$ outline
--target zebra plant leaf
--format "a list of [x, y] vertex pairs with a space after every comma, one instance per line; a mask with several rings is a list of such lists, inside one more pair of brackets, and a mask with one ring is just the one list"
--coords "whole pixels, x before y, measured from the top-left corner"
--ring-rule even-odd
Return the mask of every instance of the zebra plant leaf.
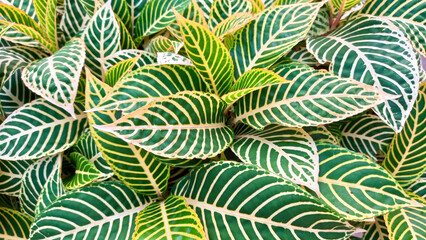
[[290, 68], [283, 78], [293, 81], [288, 83], [273, 84], [254, 91], [239, 99], [235, 104], [235, 117], [234, 122], [241, 122], [249, 125], [256, 129], [260, 130], [267, 125], [271, 123], [278, 123], [285, 126], [296, 127], [314, 126], [320, 124], [324, 124], [340, 120], [364, 111], [392, 97], [370, 86], [353, 80], [341, 78], [324, 71], [319, 71], [307, 68]]
[[399, 208], [414, 205], [418, 206], [419, 204], [406, 195], [403, 189], [389, 173], [385, 169], [359, 154], [350, 151], [341, 147], [327, 143], [317, 143], [320, 167], [319, 176], [320, 200], [331, 207], [347, 220], [361, 221], [390, 212]]
[[[62, 109], [49, 103], [43, 99], [37, 99], [27, 104], [26, 104], [11, 114], [0, 126], [0, 155], [2, 159], [9, 160], [22, 160], [35, 159], [56, 154], [65, 150], [74, 144], [78, 137], [84, 129], [86, 124], [86, 114], [84, 113], [83, 105], [78, 103], [74, 105], [76, 111], [74, 118]], [[16, 122], [20, 122], [19, 127], [16, 127]]]
[[18, 211], [14, 210], [4, 207], [0, 207], [0, 237], [4, 239], [28, 239], [30, 234], [30, 227], [33, 221], [32, 218]]
[[125, 116], [111, 124], [105, 125], [96, 125], [94, 127], [102, 131], [106, 131], [111, 133], [131, 144], [135, 145], [162, 157], [169, 158], [192, 159], [197, 158], [204, 159], [216, 156], [227, 148], [232, 142], [234, 135], [232, 128], [226, 125], [224, 111], [227, 105], [217, 96], [212, 94], [193, 91], [188, 91], [167, 97], [161, 98]]
[[208, 86], [202, 79], [195, 68], [191, 66], [173, 65], [168, 65], [154, 66], [145, 66], [134, 71], [122, 78], [114, 87], [112, 92], [106, 96], [94, 110], [120, 110], [126, 113], [130, 113], [161, 97], [172, 95], [182, 91], [208, 91]]
[[233, 62], [226, 47], [216, 38], [212, 32], [205, 27], [198, 23], [185, 20], [181, 15], [177, 14], [177, 20], [180, 25], [183, 38], [184, 45], [189, 57], [194, 64], [196, 68], [203, 78], [208, 84], [211, 92], [220, 96], [228, 92], [234, 82], [232, 74], [234, 70]]
[[322, 3], [314, 3], [312, 4], [300, 4], [280, 6], [269, 9], [257, 15], [256, 19], [251, 22], [239, 31], [236, 35], [237, 40], [235, 46], [230, 52], [235, 65], [235, 77], [237, 78], [247, 71], [254, 68], [268, 68], [300, 41], [300, 39], [305, 37], [317, 14]]
[[[170, 167], [156, 160], [152, 154], [136, 146], [132, 145], [109, 133], [99, 131], [93, 128], [93, 124], [109, 124], [116, 121], [116, 112], [111, 111], [107, 112], [96, 111], [98, 112], [88, 112], [88, 118], [90, 125], [90, 130], [93, 138], [99, 150], [114, 172], [116, 176], [132, 189], [146, 195], [154, 195], [161, 196], [167, 190], [167, 182], [170, 172]], [[86, 96], [86, 108], [90, 109], [97, 105], [102, 98], [112, 91], [110, 87], [96, 79], [90, 72], [87, 77]]]
[[115, 18], [115, 16], [110, 4], [105, 4], [95, 13], [88, 23], [83, 35], [84, 42], [86, 46], [86, 65], [96, 77], [104, 81], [105, 77], [106, 69], [105, 63], [107, 58], [120, 50], [120, 33], [119, 26]]
[[273, 5], [277, 6], [282, 5], [287, 5], [303, 3], [309, 3], [314, 1], [312, 0], [276, 0]]
[[[289, 239], [344, 239], [350, 236], [354, 229], [323, 205], [315, 198], [291, 182], [259, 168], [255, 166], [232, 162], [216, 162], [193, 169], [189, 175], [179, 180], [173, 188], [171, 194], [183, 197], [190, 206], [194, 209], [206, 230], [206, 234], [209, 239], [244, 239], [248, 236], [256, 236], [260, 239], [272, 239], [276, 238]], [[216, 226], [222, 226], [219, 230]]]
[[136, 228], [133, 237], [134, 240], [154, 239], [176, 239], [181, 238], [197, 240], [205, 239], [205, 238], [202, 226], [196, 214], [187, 204], [184, 198], [177, 196], [170, 196], [163, 201], [151, 203], [151, 204], [139, 213], [136, 219]]
[[[308, 40], [307, 44], [308, 50], [316, 56], [321, 64], [331, 60], [331, 71], [340, 76], [354, 79], [359, 81], [376, 87], [390, 94], [401, 95], [399, 98], [387, 101], [374, 108], [374, 111], [390, 126], [397, 132], [401, 131], [417, 96], [419, 78], [419, 74], [415, 52], [401, 31], [400, 31], [388, 20], [381, 18], [360, 16], [351, 20], [328, 36]], [[403, 56], [400, 52], [406, 53]], [[374, 45], [370, 44], [374, 41]]]
[[290, 180], [294, 183], [303, 185], [317, 192], [319, 191], [318, 182], [319, 162], [315, 144], [312, 138], [302, 128], [291, 128], [278, 125], [269, 125], [263, 131], [259, 131], [252, 129], [243, 132], [236, 135], [234, 142], [231, 147], [232, 150], [244, 163], [256, 165], [264, 169]]
[[407, 187], [407, 190], [425, 199], [426, 199], [426, 174], [423, 174], [421, 178], [418, 179], [418, 180]]
[[155, 63], [155, 56], [152, 54], [148, 52], [140, 50], [133, 49], [129, 49], [127, 50], [123, 50], [119, 51], [112, 55], [107, 58], [105, 64], [107, 70], [114, 66], [120, 62], [133, 58], [140, 56], [139, 57], [139, 58], [135, 65], [134, 70], [143, 66]]
[[319, 126], [304, 127], [303, 129], [311, 136], [314, 141], [318, 141], [327, 142], [335, 145], [339, 145], [340, 141], [340, 139], [331, 133], [329, 129], [323, 125], [317, 125]]
[[372, 223], [368, 223], [364, 228], [366, 231], [366, 233], [364, 233], [363, 240], [388, 240], [389, 238], [389, 234], [384, 219], [380, 216], [381, 217], [376, 217]]
[[36, 21], [38, 21], [38, 20], [33, 3], [33, 0], [0, 0], [0, 2], [14, 6], [22, 10], [26, 13], [33, 19]]
[[51, 56], [31, 64], [25, 68], [22, 73], [22, 80], [29, 89], [41, 96], [53, 104], [62, 108], [73, 116], [74, 116], [74, 107], [73, 105], [77, 94], [77, 90], [81, 72], [84, 64], [85, 54], [84, 42], [80, 39], [74, 39], [69, 42], [62, 48]]
[[214, 1], [215, 0], [195, 0], [201, 9], [204, 15], [205, 19], [207, 19], [208, 20], [212, 5]]
[[209, 18], [208, 25], [210, 29], [213, 29], [219, 24], [232, 15], [238, 13], [251, 13], [252, 11], [252, 3], [248, 0], [239, 0], [235, 1], [221, 0], [215, 0], [212, 5]]
[[337, 14], [343, 15], [341, 14], [351, 9], [362, 1], [363, 0], [331, 0], [329, 3], [331, 10], [332, 13], [336, 15]]
[[1, 16], [3, 20], [30, 27], [31, 28], [40, 33], [44, 33], [42, 29], [34, 19], [29, 16], [26, 12], [12, 5], [7, 4], [2, 2], [0, 2], [0, 16]]
[[130, 21], [132, 25], [130, 29], [129, 29], [131, 36], [135, 36], [135, 29], [137, 21], [138, 18], [142, 10], [145, 5], [149, 0], [126, 0], [129, 11], [130, 17]]
[[68, 41], [74, 37], [81, 32], [84, 27], [86, 27], [90, 19], [89, 15], [84, 8], [80, 0], [65, 0], [64, 5], [65, 5], [65, 9], [59, 25], [59, 29], [64, 33], [64, 41]]
[[22, 179], [26, 169], [35, 161], [31, 160], [11, 161], [4, 160], [0, 160], [0, 193], [5, 194], [11, 196], [19, 196], [19, 192], [22, 184]]
[[426, 154], [423, 148], [426, 143], [426, 91], [420, 91], [417, 99], [410, 113], [410, 115], [401, 132], [395, 135], [390, 144], [389, 149], [385, 158], [383, 165], [402, 186], [407, 186], [417, 180], [426, 170]]
[[341, 127], [341, 133], [342, 137], [341, 144], [344, 147], [348, 149], [356, 152], [365, 154], [374, 159], [376, 159], [376, 156], [379, 150], [386, 154], [388, 147], [392, 140], [394, 133], [392, 129], [387, 125], [376, 115], [366, 114], [361, 117], [348, 122]]
[[225, 19], [214, 27], [212, 31], [219, 39], [223, 40], [227, 34], [233, 34], [239, 30], [250, 22], [255, 19], [254, 15], [250, 13], [237, 13], [232, 15]]
[[35, 9], [41, 28], [47, 37], [48, 41], [57, 48], [58, 44], [57, 40], [56, 15], [57, 0], [33, 0], [34, 5]]
[[136, 64], [140, 58], [140, 56], [136, 56], [138, 57], [128, 59], [120, 62], [115, 65], [109, 69], [108, 70], [105, 75], [105, 83], [106, 83], [110, 86], [114, 86], [122, 77], [133, 70]]
[[75, 163], [76, 167], [75, 175], [73, 176], [69, 179], [65, 179], [64, 184], [67, 189], [70, 190], [83, 187], [97, 180], [101, 177], [102, 173], [85, 157], [79, 153], [74, 152], [70, 154], [70, 156], [71, 160]]
[[30, 238], [35, 240], [38, 239], [76, 238], [76, 236], [84, 236], [84, 239], [130, 239], [135, 227], [135, 220], [137, 213], [146, 207], [152, 200], [145, 196], [137, 194], [124, 184], [119, 182], [110, 181], [71, 191], [63, 195], [55, 201], [36, 217], [32, 226]]

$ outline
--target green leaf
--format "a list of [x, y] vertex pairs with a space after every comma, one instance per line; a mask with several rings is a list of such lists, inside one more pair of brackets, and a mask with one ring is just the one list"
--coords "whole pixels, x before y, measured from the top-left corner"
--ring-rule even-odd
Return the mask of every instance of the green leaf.
[[287, 5], [303, 3], [309, 3], [313, 1], [314, 0], [276, 0], [273, 5], [275, 6], [282, 5]]
[[396, 134], [393, 138], [386, 156], [383, 165], [402, 186], [406, 186], [412, 183], [420, 177], [426, 171], [426, 153], [423, 149], [426, 143], [426, 91], [420, 91], [417, 99], [410, 113], [410, 115], [400, 133]]
[[426, 28], [425, 24], [426, 2], [419, 0], [413, 0], [409, 1], [401, 0], [385, 0], [381, 1], [367, 1], [363, 8], [358, 14], [365, 16], [379, 16], [383, 19], [389, 20], [391, 22], [396, 26], [401, 29], [410, 40], [413, 46], [424, 56], [426, 56]]
[[65, 179], [64, 183], [65, 187], [69, 190], [73, 189], [80, 188], [93, 182], [97, 180], [101, 177], [102, 173], [85, 157], [79, 153], [74, 152], [70, 154], [71, 161], [72, 160], [76, 166], [76, 168], [74, 176], [70, 177], [69, 179]]
[[105, 63], [106, 69], [109, 69], [120, 62], [126, 60], [140, 56], [133, 70], [134, 70], [143, 66], [155, 63], [155, 56], [152, 54], [148, 52], [140, 50], [133, 49], [129, 49], [127, 50], [123, 50], [119, 51], [112, 55], [107, 58]]
[[222, 22], [215, 26], [213, 30], [212, 31], [219, 39], [223, 40], [227, 34], [233, 34], [242, 28], [254, 19], [256, 19], [254, 15], [250, 13], [236, 13], [223, 20]]
[[[125, 25], [125, 29], [131, 29], [132, 25], [131, 20], [130, 10], [127, 4], [127, 1], [125, 0], [114, 0], [112, 1], [111, 2], [111, 6], [116, 15], [123, 24], [124, 27]], [[129, 33], [130, 37], [131, 39], [131, 35]]]
[[359, 81], [373, 86], [390, 94], [397, 95], [401, 95], [401, 97], [386, 102], [374, 108], [374, 111], [390, 126], [397, 132], [401, 131], [417, 96], [419, 77], [416, 55], [412, 47], [402, 33], [389, 21], [385, 19], [372, 17], [365, 17], [361, 16], [353, 19], [327, 36], [308, 40], [307, 45], [308, 50], [316, 56], [321, 64], [331, 60], [331, 65], [330, 70], [341, 77], [352, 78]]
[[[99, 150], [114, 172], [120, 180], [136, 191], [146, 195], [154, 195], [161, 196], [166, 190], [170, 171], [170, 167], [154, 159], [154, 155], [136, 146], [131, 145], [109, 133], [99, 131], [93, 128], [93, 124], [109, 124], [115, 121], [118, 114], [112, 111], [106, 112], [88, 112], [91, 134]], [[97, 105], [102, 98], [112, 91], [110, 87], [96, 79], [90, 72], [87, 77], [86, 98], [86, 108], [90, 109]]]
[[74, 117], [74, 107], [73, 105], [77, 94], [77, 90], [80, 76], [84, 64], [85, 54], [84, 42], [80, 39], [74, 39], [70, 41], [62, 48], [49, 57], [33, 63], [26, 67], [22, 73], [22, 80], [29, 89], [41, 96], [53, 104], [64, 109]]
[[[23, 176], [22, 185], [20, 191], [20, 203], [22, 211], [32, 217], [36, 216], [35, 212], [37, 203], [41, 195], [42, 190], [44, 189], [47, 184], [49, 179], [52, 175], [59, 174], [61, 170], [61, 165], [62, 157], [61, 153], [51, 157], [44, 158], [36, 161], [35, 163], [28, 167]], [[64, 193], [65, 193], [65, 189], [63, 187], [62, 182], [57, 182], [58, 186], [61, 190], [58, 195], [55, 195], [55, 199]], [[44, 204], [48, 204], [48, 202], [44, 202]]]
[[[350, 236], [355, 229], [332, 212], [315, 198], [291, 182], [252, 165], [248, 165], [232, 162], [216, 162], [193, 169], [189, 175], [181, 179], [173, 188], [171, 194], [183, 197], [191, 207], [195, 210], [205, 229], [209, 239], [246, 239], [250, 236], [256, 236], [260, 239], [344, 239]], [[222, 226], [219, 229], [213, 226]]]
[[373, 222], [369, 222], [365, 225], [364, 229], [367, 231], [364, 233], [363, 240], [388, 240], [389, 238], [388, 234], [387, 227], [383, 218], [384, 217], [376, 217]]
[[85, 239], [130, 239], [135, 227], [135, 220], [137, 213], [146, 207], [152, 200], [147, 197], [137, 194], [122, 183], [110, 181], [71, 191], [63, 195], [55, 201], [36, 217], [31, 228], [31, 234], [30, 238], [35, 240], [40, 239], [75, 238], [83, 235]]
[[117, 18], [118, 23], [120, 32], [120, 43], [121, 49], [135, 49], [137, 48], [128, 30], [124, 24], [121, 20]]
[[1, 2], [14, 6], [22, 10], [27, 13], [30, 17], [36, 21], [38, 20], [37, 17], [34, 7], [33, 2], [33, 0], [1, 0]]
[[421, 178], [417, 179], [417, 181], [416, 181], [407, 187], [407, 190], [425, 199], [426, 199], [426, 174], [424, 173]]
[[[176, 20], [175, 14], [173, 13], [173, 9], [181, 14], [186, 10], [192, 0], [170, 0], [166, 1], [160, 0], [150, 0], [144, 7], [141, 12], [138, 18], [136, 25], [135, 33], [137, 38], [141, 38], [158, 32], [169, 26], [171, 24]], [[135, 41], [138, 42], [138, 40]]]
[[[177, 65], [194, 66], [194, 65], [190, 59], [181, 55], [170, 52], [161, 52], [157, 53], [157, 64], [155, 65]], [[210, 92], [208, 89], [207, 92]]]
[[176, 196], [170, 196], [162, 202], [156, 202], [152, 203], [142, 211], [138, 215], [136, 219], [136, 228], [133, 237], [134, 240], [155, 239], [187, 239], [200, 240], [205, 238], [202, 226], [195, 212], [189, 207], [187, 205], [184, 198]]
[[56, 25], [56, 14], [57, 0], [33, 0], [34, 5], [37, 16], [42, 30], [45, 35], [51, 44], [58, 48], [57, 36]]
[[120, 33], [119, 26], [115, 18], [115, 16], [110, 4], [105, 4], [96, 12], [90, 20], [83, 35], [84, 42], [86, 46], [86, 64], [95, 76], [103, 81], [104, 81], [106, 70], [105, 62], [108, 57], [120, 50]]
[[220, 96], [228, 92], [234, 82], [232, 74], [234, 68], [231, 57], [227, 49], [226, 48], [214, 34], [205, 27], [200, 24], [186, 20], [181, 16], [177, 14], [177, 20], [181, 27], [181, 31], [184, 41], [184, 45], [189, 57], [203, 78], [208, 84], [211, 92]]
[[361, 117], [350, 121], [349, 121], [340, 128], [342, 137], [341, 144], [344, 147], [348, 149], [356, 152], [365, 154], [370, 157], [376, 160], [376, 156], [379, 150], [386, 153], [394, 135], [392, 128], [385, 124], [379, 117], [375, 115], [366, 114]]
[[108, 70], [105, 75], [105, 83], [106, 83], [110, 86], [114, 86], [120, 79], [133, 70], [136, 64], [140, 58], [140, 56], [137, 56], [137, 57], [129, 59], [119, 62]]
[[92, 109], [97, 111], [102, 110], [120, 110], [126, 113], [130, 113], [162, 97], [172, 95], [182, 91], [199, 91], [206, 92], [208, 87], [195, 68], [191, 66], [171, 65], [167, 65], [155, 66], [151, 65], [149, 66], [145, 66], [130, 73], [121, 79], [114, 87], [112, 92], [106, 96], [96, 108]]
[[32, 218], [24, 214], [14, 210], [3, 207], [0, 207], [0, 236], [4, 239], [28, 239], [30, 232], [30, 227], [33, 221]]
[[330, 23], [330, 18], [329, 9], [326, 7], [321, 7], [315, 20], [310, 28], [309, 33], [308, 31], [307, 37], [315, 37], [320, 36], [329, 32], [330, 30], [330, 26], [329, 21]]
[[33, 160], [11, 161], [4, 160], [0, 160], [0, 173], [1, 171], [0, 180], [0, 193], [5, 194], [11, 196], [19, 196], [19, 192], [22, 182], [22, 178], [25, 171], [34, 161]]
[[135, 36], [135, 30], [138, 17], [139, 17], [142, 10], [145, 5], [149, 0], [126, 0], [129, 10], [130, 18], [132, 26], [129, 30], [130, 30], [131, 36]]
[[331, 10], [333, 14], [338, 14], [340, 11], [340, 15], [344, 12], [349, 10], [361, 2], [363, 0], [332, 0], [328, 3], [330, 6]]
[[65, 9], [59, 25], [60, 30], [64, 33], [64, 40], [69, 41], [79, 33], [80, 33], [83, 28], [86, 27], [90, 19], [89, 15], [84, 8], [80, 0], [65, 0], [64, 5], [65, 5]]
[[229, 17], [237, 13], [251, 13], [252, 11], [252, 3], [248, 0], [239, 0], [235, 1], [221, 0], [215, 0], [212, 5], [209, 17], [209, 20], [208, 25], [210, 29], [213, 29], [219, 24]]
[[318, 193], [319, 190], [318, 183], [319, 162], [315, 144], [312, 138], [301, 128], [291, 128], [278, 125], [269, 125], [262, 131], [251, 129], [247, 131], [241, 132], [236, 136], [234, 142], [231, 146], [232, 151], [245, 163], [256, 165], [264, 169], [290, 180], [294, 183], [304, 185]]
[[198, 158], [204, 159], [216, 156], [227, 148], [232, 142], [234, 135], [231, 127], [225, 125], [226, 119], [224, 113], [226, 105], [218, 96], [212, 94], [193, 91], [187, 91], [171, 96], [158, 99], [110, 124], [106, 125], [98, 125], [94, 127], [102, 131], [110, 132], [129, 143], [133, 144], [162, 157], [171, 158], [189, 159]]
[[320, 200], [331, 207], [347, 220], [362, 221], [362, 220], [381, 215], [405, 206], [417, 205], [419, 204], [407, 196], [402, 188], [390, 174], [385, 169], [359, 154], [353, 152], [341, 147], [327, 143], [317, 143], [318, 152], [319, 154], [320, 170], [319, 174]]
[[303, 128], [312, 138], [315, 141], [320, 141], [329, 143], [337, 145], [339, 145], [340, 140], [335, 136], [331, 133], [329, 129], [323, 125], [317, 125], [319, 126], [315, 126], [305, 127]]
[[353, 80], [341, 78], [324, 71], [318, 71], [308, 68], [290, 68], [282, 75], [285, 79], [293, 81], [288, 83], [275, 84], [253, 91], [237, 101], [235, 105], [235, 117], [234, 122], [241, 122], [249, 125], [259, 130], [271, 123], [278, 123], [285, 126], [295, 127], [314, 126], [320, 124], [324, 124], [340, 120], [364, 111], [390, 98], [390, 96], [378, 90], [373, 87]]
[[320, 64], [315, 57], [315, 56], [310, 53], [306, 48], [307, 47], [301, 47], [301, 48], [296, 50], [294, 49], [293, 49], [286, 54], [285, 57], [299, 62], [310, 66], [319, 66]]
[[32, 28], [33, 29], [37, 32], [41, 34], [43, 33], [43, 31], [35, 20], [30, 17], [26, 12], [12, 5], [9, 5], [5, 3], [0, 3], [0, 15], [2, 19], [3, 20]]
[[276, 61], [285, 54], [303, 38], [305, 37], [317, 14], [322, 3], [316, 3], [314, 4], [303, 4], [280, 6], [267, 10], [259, 14], [256, 19], [248, 24], [240, 31], [236, 35], [237, 40], [235, 46], [230, 52], [235, 65], [235, 77], [237, 78], [247, 71], [254, 68], [268, 68]]
[[[170, 39], [163, 36], [158, 36], [151, 40], [149, 44], [145, 50], [155, 55], [159, 52], [170, 52], [179, 53], [177, 52], [181, 49], [175, 49], [175, 45], [172, 43], [177, 41], [175, 41], [170, 40]], [[183, 45], [183, 43], [177, 42], [179, 43]]]
[[195, 0], [201, 9], [205, 18], [206, 19], [208, 20], [212, 5], [214, 1], [215, 0]]
[[[0, 126], [0, 155], [2, 159], [9, 160], [22, 160], [35, 159], [56, 154], [65, 150], [74, 144], [80, 134], [84, 130], [86, 123], [86, 114], [84, 113], [83, 105], [78, 103], [74, 105], [76, 110], [75, 119], [64, 110], [56, 106], [49, 103], [43, 99], [36, 99], [30, 103], [26, 104], [10, 115]], [[19, 122], [19, 126], [15, 124]]]

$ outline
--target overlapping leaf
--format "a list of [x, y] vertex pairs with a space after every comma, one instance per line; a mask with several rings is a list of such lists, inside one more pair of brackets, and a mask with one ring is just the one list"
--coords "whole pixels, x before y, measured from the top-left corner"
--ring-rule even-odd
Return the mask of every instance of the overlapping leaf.
[[303, 129], [311, 136], [314, 141], [318, 141], [327, 142], [332, 144], [339, 145], [340, 139], [331, 133], [329, 129], [323, 125], [317, 125], [319, 126], [304, 127]]
[[64, 184], [67, 189], [73, 189], [80, 188], [93, 182], [100, 178], [102, 174], [88, 159], [79, 153], [74, 152], [70, 154], [70, 157], [76, 166], [75, 174], [71, 177], [69, 179], [65, 179]]
[[27, 13], [30, 17], [36, 21], [38, 20], [37, 17], [34, 7], [33, 2], [33, 0], [0, 0], [0, 2], [8, 4], [16, 7], [22, 10]]
[[19, 196], [19, 192], [22, 182], [22, 178], [25, 171], [33, 162], [33, 160], [11, 161], [4, 160], [0, 160], [0, 193], [5, 194], [11, 196]]
[[243, 27], [255, 18], [253, 14], [249, 13], [237, 13], [232, 15], [225, 19], [214, 27], [212, 31], [219, 39], [224, 39], [227, 34], [232, 34], [234, 33]]
[[57, 0], [33, 0], [34, 6], [38, 19], [40, 26], [50, 43], [57, 48], [58, 46], [57, 38], [56, 23], [56, 14]]
[[87, 13], [82, 4], [80, 0], [65, 0], [64, 2], [65, 8], [64, 13], [61, 19], [59, 26], [60, 30], [64, 33], [64, 40], [67, 41], [74, 37], [79, 33], [81, 33], [81, 30], [86, 26], [90, 19], [90, 17]]
[[349, 10], [355, 6], [363, 0], [331, 0], [329, 3], [331, 10], [332, 13], [342, 15], [343, 13], [344, 12]]
[[32, 218], [18, 211], [17, 211], [3, 207], [0, 207], [0, 237], [4, 239], [28, 239], [30, 232], [30, 227], [33, 221]]
[[416, 181], [407, 187], [407, 190], [425, 199], [426, 199], [426, 174], [423, 174], [421, 178], [420, 178]]
[[128, 49], [130, 50], [121, 50], [110, 56], [106, 59], [105, 64], [106, 69], [109, 69], [118, 63], [122, 61], [137, 57], [139, 57], [139, 58], [135, 65], [133, 70], [134, 70], [141, 67], [146, 65], [153, 64], [155, 61], [155, 56], [152, 54], [148, 52], [140, 50], [132, 49]]
[[366, 231], [363, 236], [363, 240], [388, 240], [389, 238], [388, 234], [387, 227], [383, 218], [384, 217], [376, 217], [372, 223], [367, 223], [365, 227], [364, 228]]
[[221, 0], [215, 0], [212, 5], [209, 17], [209, 20], [208, 25], [210, 29], [214, 29], [215, 27], [226, 19], [234, 14], [239, 13], [251, 13], [252, 11], [252, 3], [248, 0], [239, 0], [235, 1]]
[[129, 10], [130, 17], [130, 21], [132, 25], [132, 26], [129, 30], [131, 35], [134, 36], [135, 36], [135, 29], [137, 21], [138, 18], [142, 10], [145, 5], [149, 0], [126, 0]]
[[140, 56], [137, 56], [137, 57], [125, 60], [118, 63], [109, 69], [108, 70], [105, 75], [105, 83], [106, 83], [110, 86], [114, 86], [120, 79], [128, 73], [132, 71], [140, 58]]

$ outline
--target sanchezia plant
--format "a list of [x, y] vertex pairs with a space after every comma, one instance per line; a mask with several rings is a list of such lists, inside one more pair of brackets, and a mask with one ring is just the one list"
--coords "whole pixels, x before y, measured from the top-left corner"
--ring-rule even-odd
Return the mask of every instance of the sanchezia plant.
[[0, 0], [0, 239], [304, 239], [424, 239], [426, 235], [426, 77], [421, 58], [426, 56], [426, 1], [422, 0], [236, 0]]

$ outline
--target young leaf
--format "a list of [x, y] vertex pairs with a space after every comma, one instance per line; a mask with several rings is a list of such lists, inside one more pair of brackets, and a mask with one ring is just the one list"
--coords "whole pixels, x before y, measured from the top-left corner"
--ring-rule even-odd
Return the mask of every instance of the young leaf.
[[102, 173], [85, 157], [79, 153], [74, 152], [70, 154], [70, 159], [74, 162], [76, 166], [76, 170], [74, 176], [70, 177], [69, 179], [65, 179], [64, 182], [65, 187], [69, 190], [73, 189], [80, 188], [93, 182], [97, 180], [101, 177]]
[[22, 73], [22, 80], [29, 89], [41, 96], [53, 104], [64, 109], [74, 117], [74, 107], [73, 105], [77, 94], [77, 90], [81, 72], [84, 64], [85, 54], [84, 42], [80, 39], [73, 39], [62, 48], [49, 57], [33, 63], [26, 67]]
[[251, 13], [252, 11], [252, 3], [248, 0], [239, 0], [235, 1], [223, 0], [215, 0], [212, 5], [210, 13], [208, 25], [210, 29], [214, 29], [215, 27], [226, 19], [234, 14], [239, 13]]
[[182, 238], [196, 240], [205, 239], [203, 229], [199, 219], [195, 212], [189, 207], [187, 205], [184, 198], [176, 196], [170, 196], [162, 202], [156, 202], [152, 203], [138, 214], [136, 221], [136, 228], [132, 239], [136, 240], [153, 239], [175, 239]]
[[35, 9], [41, 28], [47, 37], [47, 38], [52, 45], [54, 45], [57, 49], [58, 45], [57, 39], [56, 22], [56, 14], [57, 0], [33, 0]]
[[118, 63], [109, 69], [108, 70], [105, 75], [105, 83], [109, 85], [109, 86], [113, 86], [125, 75], [133, 70], [136, 64], [140, 58], [140, 56], [137, 56], [137, 57], [125, 60]]
[[28, 167], [34, 162], [33, 160], [11, 161], [4, 160], [0, 160], [0, 193], [5, 194], [11, 196], [19, 196], [19, 192], [21, 187], [23, 175]]
[[[252, 165], [248, 165], [234, 162], [216, 162], [193, 169], [189, 175], [183, 178], [173, 187], [171, 194], [183, 197], [190, 206], [195, 210], [205, 229], [209, 239], [247, 239], [247, 236], [256, 236], [261, 239], [344, 239], [350, 236], [355, 229], [323, 205], [315, 198], [291, 182]], [[214, 226], [222, 226], [220, 229]]]
[[10, 209], [4, 207], [0, 207], [0, 236], [4, 239], [28, 239], [30, 234], [30, 227], [33, 221], [32, 218], [20, 212]]

